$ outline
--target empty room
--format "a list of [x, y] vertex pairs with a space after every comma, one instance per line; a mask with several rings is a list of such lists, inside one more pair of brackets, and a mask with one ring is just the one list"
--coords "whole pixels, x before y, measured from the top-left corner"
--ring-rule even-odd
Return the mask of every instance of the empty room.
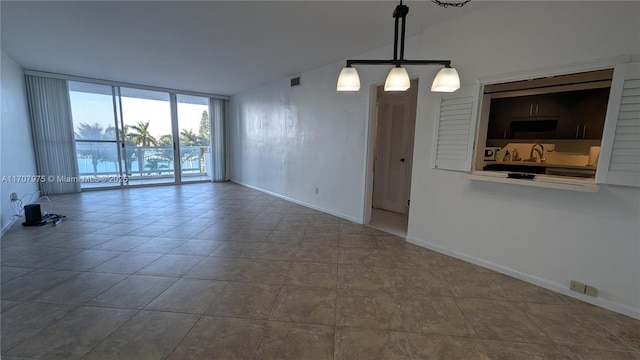
[[4, 1], [0, 2], [1, 91], [0, 168], [0, 357], [4, 360], [53, 359], [366, 359], [640, 359], [640, 1], [492, 1], [488, 0], [350, 1]]

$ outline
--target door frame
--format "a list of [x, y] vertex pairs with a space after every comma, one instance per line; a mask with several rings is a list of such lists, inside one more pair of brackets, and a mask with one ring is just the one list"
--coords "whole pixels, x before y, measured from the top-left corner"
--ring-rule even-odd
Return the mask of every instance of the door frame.
[[[373, 197], [374, 166], [375, 160], [375, 149], [378, 136], [377, 131], [377, 127], [379, 104], [377, 89], [384, 83], [375, 83], [370, 85], [369, 94], [369, 115], [367, 125], [366, 137], [364, 185], [363, 213], [362, 224], [369, 224], [371, 220]], [[418, 76], [410, 76], [412, 83], [417, 81], [416, 115], [419, 98], [420, 84]], [[413, 152], [408, 165], [410, 168], [410, 175], [408, 178], [408, 189], [410, 194], [411, 188], [413, 157]], [[410, 140], [412, 152], [415, 139], [415, 124], [417, 121], [417, 116], [413, 125], [413, 138]]]

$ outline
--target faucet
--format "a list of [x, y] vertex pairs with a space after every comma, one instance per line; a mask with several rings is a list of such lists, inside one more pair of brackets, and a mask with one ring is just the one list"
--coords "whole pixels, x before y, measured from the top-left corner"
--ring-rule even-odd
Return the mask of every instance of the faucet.
[[[539, 156], [540, 160], [540, 162], [545, 162], [546, 160], [544, 157], [544, 148], [542, 144], [540, 143], [535, 143], [531, 148], [530, 155], [529, 159], [524, 160], [524, 161], [533, 162], [537, 162], [537, 158], [533, 155], [535, 151]], [[536, 148], [539, 147], [540, 149]]]

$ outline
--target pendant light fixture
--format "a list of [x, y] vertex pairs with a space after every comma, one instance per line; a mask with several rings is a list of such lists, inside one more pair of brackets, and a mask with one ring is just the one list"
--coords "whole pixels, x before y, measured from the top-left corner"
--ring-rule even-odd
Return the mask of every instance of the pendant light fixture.
[[402, 0], [400, 0], [400, 4], [396, 6], [393, 15], [395, 19], [394, 50], [394, 55], [392, 60], [346, 60], [346, 66], [341, 70], [337, 84], [337, 91], [358, 91], [360, 88], [360, 82], [358, 74], [356, 70], [352, 65], [358, 64], [367, 65], [393, 65], [386, 79], [384, 87], [384, 91], [406, 91], [410, 86], [410, 80], [407, 72], [403, 65], [444, 65], [435, 78], [430, 91], [439, 92], [452, 92], [456, 90], [460, 87], [460, 81], [456, 70], [451, 66], [451, 60], [405, 60], [404, 56], [406, 17], [409, 10], [408, 6], [402, 4]]

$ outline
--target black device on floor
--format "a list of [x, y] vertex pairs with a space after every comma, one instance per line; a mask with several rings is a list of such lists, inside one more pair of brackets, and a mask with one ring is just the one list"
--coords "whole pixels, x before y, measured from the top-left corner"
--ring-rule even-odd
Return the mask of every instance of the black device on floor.
[[39, 204], [24, 205], [25, 222], [22, 223], [23, 226], [40, 226], [46, 223], [43, 219], [41, 211], [41, 208]]
[[41, 208], [39, 204], [24, 205], [25, 220], [27, 220], [21, 224], [24, 226], [40, 226], [44, 225], [49, 222], [53, 222], [54, 225], [58, 225], [62, 220], [66, 219], [66, 216], [55, 214], [48, 214], [42, 215]]

